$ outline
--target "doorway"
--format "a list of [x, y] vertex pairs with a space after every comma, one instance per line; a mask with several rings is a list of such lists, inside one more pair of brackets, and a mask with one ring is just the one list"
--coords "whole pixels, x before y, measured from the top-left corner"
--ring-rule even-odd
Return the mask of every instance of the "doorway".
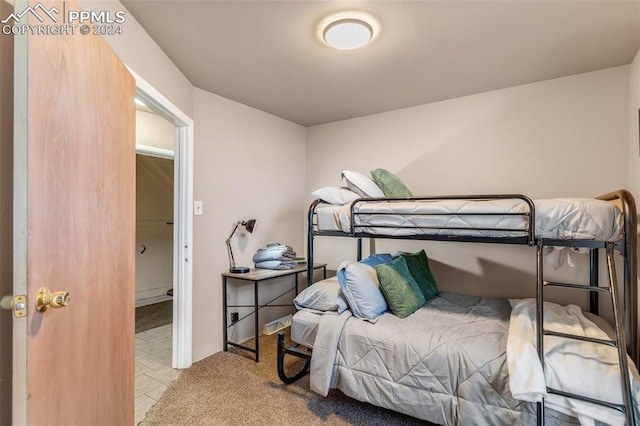
[[[173, 254], [175, 250], [175, 242], [173, 234], [175, 193], [174, 188], [174, 162], [175, 126], [170, 122], [147, 106], [140, 100], [136, 98], [136, 146], [145, 148], [136, 150], [136, 327], [136, 333], [172, 323], [172, 304], [174, 287], [173, 276]], [[158, 152], [149, 152], [152, 148]]]
[[[172, 323], [173, 303], [173, 263], [174, 241], [173, 237], [174, 165], [173, 159], [155, 157], [141, 154], [136, 154], [136, 283], [135, 300], [136, 311], [135, 334]], [[137, 118], [137, 130], [146, 123]], [[169, 137], [173, 138], [173, 125]]]
[[136, 80], [136, 99], [156, 114], [166, 120], [174, 126], [173, 149], [139, 144], [135, 147], [137, 153], [163, 158], [173, 158], [174, 171], [173, 235], [173, 286], [172, 357], [171, 367], [180, 369], [190, 367], [192, 363], [192, 274], [193, 206], [193, 121], [152, 86], [134, 72], [129, 70]]
[[179, 369], [191, 367], [191, 335], [192, 274], [191, 259], [192, 231], [192, 148], [193, 122], [145, 81], [132, 72], [137, 83], [136, 96], [136, 196], [136, 339], [135, 415], [136, 423], [145, 417], [147, 411], [161, 396], [169, 383], [177, 377]]
[[159, 400], [169, 384], [178, 376], [179, 370], [172, 368], [173, 350], [173, 294], [174, 290], [173, 257], [175, 250], [174, 231], [174, 161], [173, 157], [175, 126], [136, 98], [136, 145], [164, 151], [153, 153], [136, 153], [136, 232], [135, 293], [135, 420], [136, 424], [144, 419], [148, 410]]

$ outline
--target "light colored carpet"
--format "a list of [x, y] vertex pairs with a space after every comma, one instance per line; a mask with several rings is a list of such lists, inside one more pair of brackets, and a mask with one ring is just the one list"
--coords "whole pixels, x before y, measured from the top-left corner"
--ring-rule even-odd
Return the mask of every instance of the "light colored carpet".
[[[325, 398], [312, 392], [309, 388], [309, 375], [304, 377], [294, 384], [284, 385], [277, 376], [276, 359], [276, 335], [260, 337], [260, 362], [255, 364], [250, 353], [231, 348], [229, 352], [221, 352], [196, 363], [190, 368], [183, 371], [180, 375], [168, 388], [160, 400], [148, 413], [141, 425], [295, 425], [431, 425], [408, 416], [353, 400], [334, 390]], [[288, 357], [288, 368], [294, 368], [297, 361], [292, 357]]]

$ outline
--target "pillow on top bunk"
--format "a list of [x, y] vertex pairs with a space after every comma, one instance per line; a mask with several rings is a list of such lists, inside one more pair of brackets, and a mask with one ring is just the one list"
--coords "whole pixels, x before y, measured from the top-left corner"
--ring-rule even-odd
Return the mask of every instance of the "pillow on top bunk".
[[382, 290], [393, 314], [400, 318], [404, 318], [410, 315], [425, 304], [426, 300], [421, 290], [411, 274], [405, 258], [401, 256], [387, 263], [376, 266], [377, 273]]
[[348, 307], [347, 303], [342, 293], [340, 285], [336, 277], [331, 277], [315, 283], [308, 287], [298, 294], [294, 300], [294, 304], [297, 309], [310, 311], [318, 313], [334, 313], [339, 314], [345, 311]]
[[394, 255], [394, 257], [403, 257], [406, 261], [409, 271], [423, 294], [426, 301], [427, 301], [438, 295], [439, 291], [438, 292], [437, 284], [429, 266], [429, 261], [424, 249], [414, 253], [407, 253], [399, 252]]
[[351, 202], [360, 197], [359, 195], [347, 188], [343, 187], [334, 187], [328, 186], [316, 190], [311, 193], [316, 197], [327, 203], [337, 205], [343, 205]]
[[362, 197], [375, 198], [380, 198], [385, 197], [384, 193], [376, 184], [372, 179], [365, 175], [357, 172], [344, 170], [341, 175], [346, 181], [348, 188]]
[[371, 176], [376, 184], [383, 192], [386, 197], [396, 198], [407, 197], [412, 197], [413, 195], [406, 185], [396, 176], [392, 173], [384, 169], [378, 168], [380, 169], [371, 170]]
[[354, 316], [372, 322], [376, 322], [378, 317], [387, 310], [388, 306], [385, 298], [380, 289], [380, 285], [374, 265], [393, 259], [391, 255], [387, 254], [385, 255], [372, 255], [360, 262], [355, 263], [347, 261], [343, 262], [339, 267], [337, 273], [338, 280], [343, 293]]

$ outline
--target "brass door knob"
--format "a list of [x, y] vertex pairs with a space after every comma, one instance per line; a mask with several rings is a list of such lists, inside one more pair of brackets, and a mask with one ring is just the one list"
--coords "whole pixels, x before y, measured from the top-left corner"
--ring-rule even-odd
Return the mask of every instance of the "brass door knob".
[[0, 300], [0, 309], [7, 310], [12, 310], [13, 308], [13, 296], [11, 295], [4, 295]]
[[26, 296], [22, 295], [15, 296], [11, 295], [4, 295], [0, 300], [0, 309], [5, 310], [13, 311], [14, 317], [18, 318], [26, 316], [27, 311], [27, 307]]
[[49, 307], [54, 308], [59, 308], [64, 307], [68, 305], [70, 301], [70, 295], [68, 292], [62, 291], [51, 292], [51, 290], [45, 287], [44, 287], [39, 290], [36, 301], [36, 310], [40, 312], [46, 311]]

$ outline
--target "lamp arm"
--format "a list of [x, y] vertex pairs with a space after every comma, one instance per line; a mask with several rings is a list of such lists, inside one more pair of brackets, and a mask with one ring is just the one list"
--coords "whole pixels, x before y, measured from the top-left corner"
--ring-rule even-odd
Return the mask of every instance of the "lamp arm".
[[226, 241], [227, 248], [228, 252], [229, 262], [230, 269], [235, 267], [235, 261], [232, 250], [231, 245], [231, 239], [241, 222], [236, 222], [229, 236]]
[[235, 261], [231, 247], [230, 240], [227, 240], [227, 246], [229, 261], [229, 265], [230, 269], [234, 268], [235, 266]]
[[238, 227], [242, 223], [239, 221], [235, 223], [233, 228], [232, 229], [231, 233], [230, 233], [228, 238], [227, 239], [226, 241], [228, 244], [236, 231]]

